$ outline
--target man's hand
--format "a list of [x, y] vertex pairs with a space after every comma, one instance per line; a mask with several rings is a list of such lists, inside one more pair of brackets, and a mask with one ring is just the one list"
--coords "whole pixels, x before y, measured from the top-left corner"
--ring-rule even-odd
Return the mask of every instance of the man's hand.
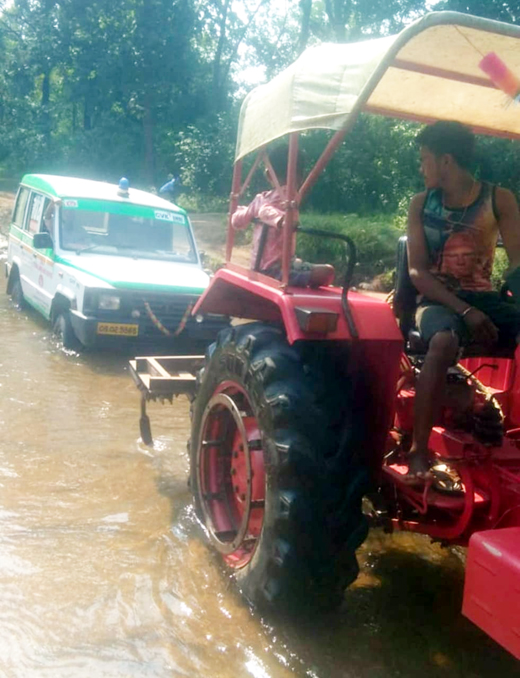
[[465, 314], [463, 319], [470, 333], [472, 340], [479, 344], [489, 345], [498, 342], [498, 330], [488, 316], [476, 308], [472, 307]]

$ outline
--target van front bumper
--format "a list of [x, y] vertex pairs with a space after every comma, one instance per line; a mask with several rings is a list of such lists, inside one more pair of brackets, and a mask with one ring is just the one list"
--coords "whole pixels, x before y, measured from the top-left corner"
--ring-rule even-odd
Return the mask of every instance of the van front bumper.
[[124, 346], [144, 345], [167, 347], [178, 347], [185, 344], [191, 348], [201, 348], [215, 340], [219, 331], [229, 326], [230, 322], [226, 316], [204, 316], [200, 322], [193, 316], [189, 317], [183, 329], [175, 337], [172, 333], [168, 334], [149, 322], [148, 319], [117, 316], [113, 318], [89, 316], [85, 316], [79, 311], [71, 310], [70, 315], [72, 326], [79, 341], [86, 347], [103, 346], [101, 345]]

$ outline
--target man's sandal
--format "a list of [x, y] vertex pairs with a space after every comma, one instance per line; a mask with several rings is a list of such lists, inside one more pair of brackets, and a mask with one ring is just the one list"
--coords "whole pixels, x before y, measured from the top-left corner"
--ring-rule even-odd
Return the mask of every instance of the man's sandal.
[[461, 478], [457, 471], [452, 467], [444, 463], [439, 463], [432, 466], [430, 470], [433, 481], [432, 487], [436, 490], [440, 492], [459, 495], [464, 493], [464, 489]]

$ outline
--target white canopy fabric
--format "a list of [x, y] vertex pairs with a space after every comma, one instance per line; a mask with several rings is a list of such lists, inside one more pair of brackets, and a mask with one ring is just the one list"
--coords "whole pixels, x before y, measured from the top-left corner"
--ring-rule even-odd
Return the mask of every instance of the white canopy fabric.
[[308, 49], [289, 67], [265, 85], [256, 88], [245, 98], [241, 110], [235, 160], [288, 133], [315, 128], [340, 130], [361, 110], [402, 118], [427, 122], [440, 119], [461, 121], [481, 132], [520, 138], [520, 105], [512, 103], [502, 91], [497, 89], [479, 67], [482, 57], [494, 51], [514, 74], [520, 77], [520, 27], [453, 12], [437, 12], [426, 15], [396, 36], [347, 44], [324, 44]]

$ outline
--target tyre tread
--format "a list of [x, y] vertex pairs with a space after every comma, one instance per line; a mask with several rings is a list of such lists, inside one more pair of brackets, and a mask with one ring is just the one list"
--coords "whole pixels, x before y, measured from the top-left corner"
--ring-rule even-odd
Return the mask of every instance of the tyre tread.
[[[238, 584], [251, 602], [271, 607], [302, 603], [302, 596], [312, 605], [319, 599], [329, 606], [337, 603], [344, 588], [356, 578], [358, 570], [355, 551], [366, 537], [367, 528], [361, 509], [361, 498], [365, 488], [366, 472], [346, 445], [344, 450], [338, 452], [342, 405], [350, 407], [347, 385], [340, 380], [330, 378], [334, 371], [327, 361], [326, 346], [289, 346], [281, 328], [259, 323], [254, 323], [227, 329], [220, 333], [215, 345], [207, 351], [207, 362], [198, 380], [199, 396], [194, 400], [192, 438], [196, 440], [198, 423], [205, 406], [219, 381], [233, 376], [244, 384], [258, 409], [257, 418], [261, 420], [269, 479], [268, 484], [274, 485], [277, 498], [268, 517], [266, 513], [260, 550], [264, 551], [237, 574]], [[192, 455], [192, 489], [198, 484], [193, 471], [195, 466]]]

